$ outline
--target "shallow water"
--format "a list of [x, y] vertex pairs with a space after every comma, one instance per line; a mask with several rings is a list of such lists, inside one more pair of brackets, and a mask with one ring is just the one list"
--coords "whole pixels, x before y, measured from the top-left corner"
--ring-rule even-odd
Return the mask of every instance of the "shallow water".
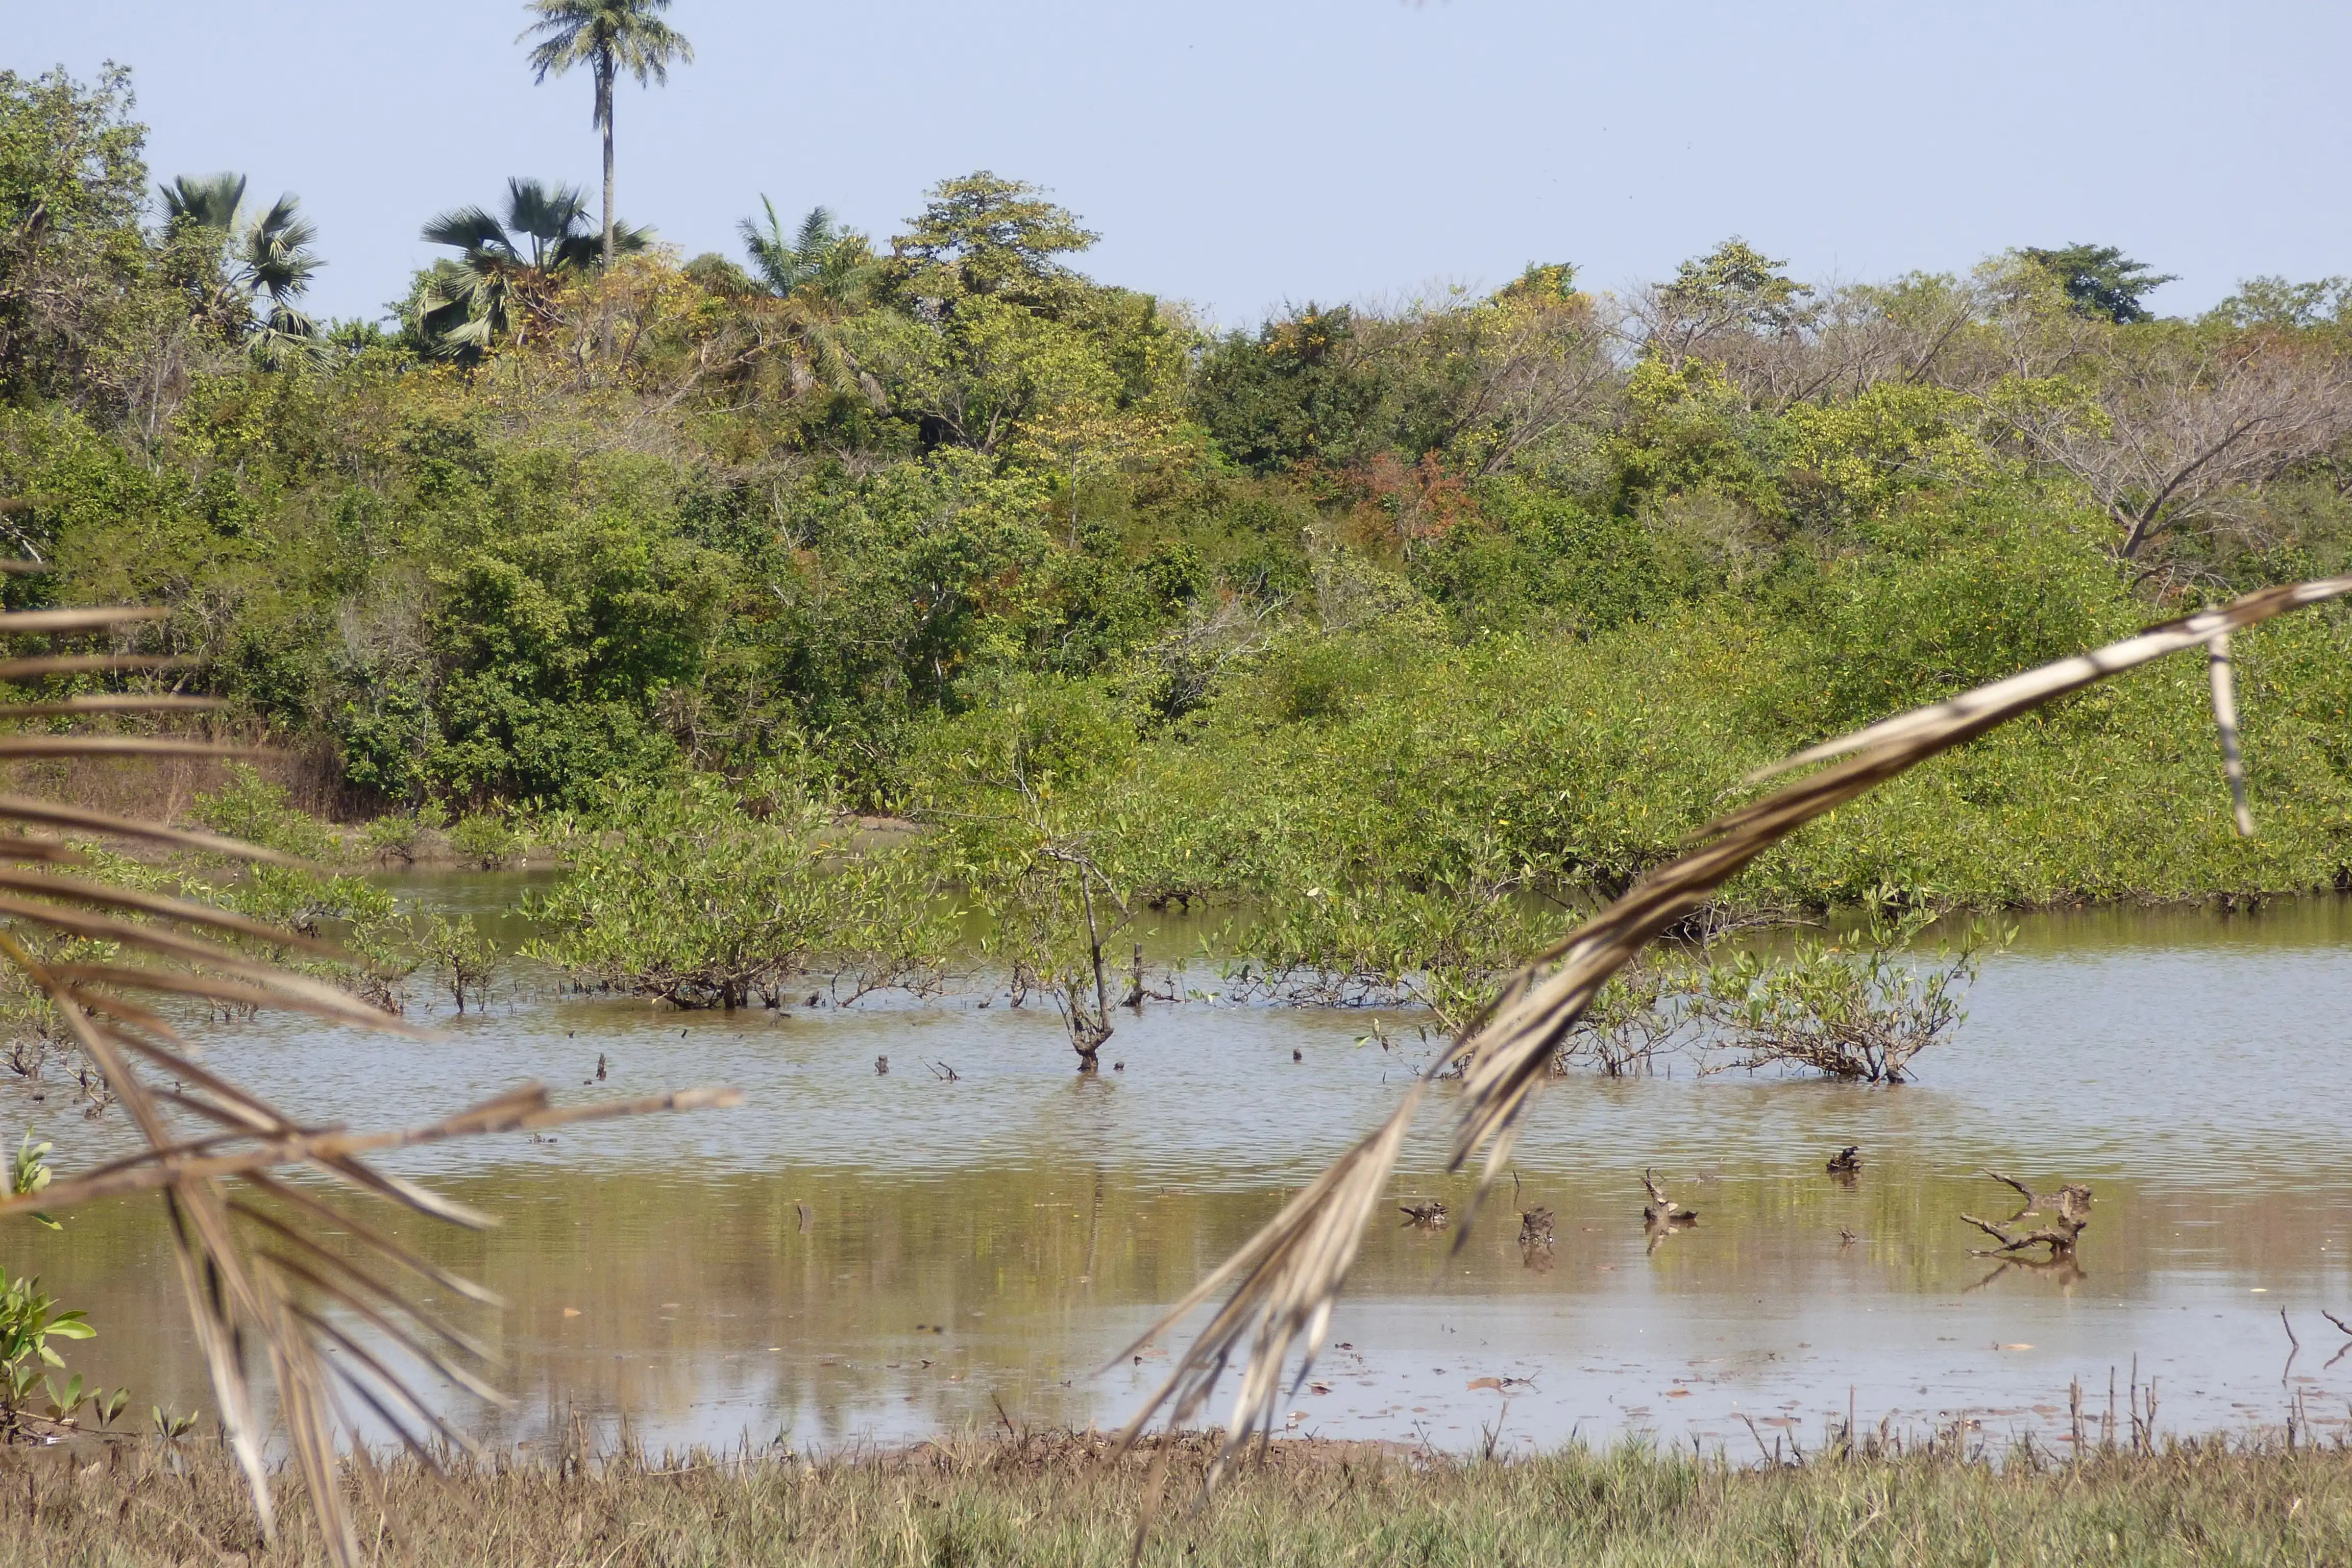
[[[1984, 971], [1958, 1037], [1919, 1059], [1920, 1082], [1895, 1090], [1769, 1078], [1559, 1079], [1538, 1100], [1516, 1159], [1516, 1182], [1458, 1255], [1450, 1235], [1378, 1224], [1332, 1325], [1338, 1346], [1285, 1408], [1301, 1431], [1472, 1447], [1496, 1423], [1511, 1446], [1633, 1430], [1744, 1452], [1785, 1435], [1810, 1447], [1832, 1415], [1916, 1428], [1957, 1417], [2057, 1441], [2076, 1378], [2093, 1416], [2105, 1411], [2109, 1373], [2157, 1381], [2165, 1431], [2275, 1424], [2294, 1399], [2322, 1427], [2347, 1417], [2352, 1363], [2321, 1307], [2352, 1321], [2352, 1073], [2342, 1047], [2352, 1005], [2352, 904], [2329, 899], [2231, 917], [2178, 910], [2036, 916]], [[1427, 1053], [1409, 1016], [1382, 1015], [1388, 1045], [1364, 1040], [1373, 1016], [1195, 1002], [1124, 1016], [1099, 1079], [1080, 1081], [1051, 1011], [953, 1004], [684, 1016], [635, 1003], [514, 995], [420, 1045], [278, 1020], [208, 1032], [209, 1063], [302, 1114], [388, 1126], [538, 1077], [570, 1100], [718, 1081], [743, 1089], [740, 1109], [407, 1152], [394, 1165], [506, 1220], [485, 1237], [407, 1223], [403, 1234], [507, 1295], [511, 1311], [475, 1316], [507, 1358], [511, 1412], [450, 1394], [460, 1423], [490, 1436], [538, 1441], [567, 1408], [629, 1419], [653, 1442], [776, 1437], [825, 1448], [1002, 1421], [1121, 1421], [1165, 1368], [1164, 1355], [1103, 1363], [1393, 1102]], [[66, 1237], [12, 1232], [8, 1258], [100, 1323], [73, 1364], [148, 1403], [201, 1404], [202, 1382], [152, 1199], [78, 1211]], [[1989, 1164], [2044, 1188], [2083, 1180], [2097, 1192], [2078, 1277], [1993, 1267], [1958, 1215], [2013, 1213]], [[120, 1146], [120, 1113], [89, 1122], [0, 1089], [0, 1115], [39, 1124], [67, 1171]], [[1440, 1173], [1443, 1090], [1394, 1189], [1468, 1206], [1468, 1183]], [[1645, 1166], [1701, 1219], [1649, 1251], [1639, 1218]], [[428, 884], [433, 901], [493, 912], [512, 900], [512, 878]], [[1559, 1216], [1551, 1257], [1523, 1258], [1511, 1210], [1542, 1204]], [[1842, 1144], [1863, 1146], [1861, 1176], [1836, 1182], [1822, 1163]]]

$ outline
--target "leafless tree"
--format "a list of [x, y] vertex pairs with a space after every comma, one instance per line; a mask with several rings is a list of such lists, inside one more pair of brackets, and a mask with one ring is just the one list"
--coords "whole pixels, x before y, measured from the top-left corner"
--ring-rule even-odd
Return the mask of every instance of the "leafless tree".
[[1719, 363], [1752, 410], [1778, 413], [1806, 400], [1855, 396], [1883, 383], [1969, 385], [1988, 383], [2008, 367], [1997, 347], [1988, 352], [1984, 331], [2004, 296], [2002, 269], [1990, 266], [1968, 278], [1916, 273], [1886, 284], [1799, 284], [1768, 272], [1772, 264], [1729, 246], [1686, 266], [1675, 281], [1639, 289], [1622, 301], [1615, 330], [1622, 345], [1676, 368], [1693, 357]]
[[2239, 502], [2296, 465], [2319, 458], [2352, 430], [2352, 358], [2313, 343], [2276, 334], [2227, 334], [2182, 329], [2154, 333], [2114, 332], [2081, 373], [2053, 384], [2009, 383], [1988, 400], [1995, 417], [2029, 454], [2082, 482], [2115, 524], [2114, 553], [2125, 563], [2145, 563], [2166, 536], [2192, 525], [2226, 523], [2236, 515]]
[[1188, 714], [1205, 701], [1227, 672], [1264, 651], [1272, 639], [1271, 624], [1284, 602], [1252, 603], [1237, 594], [1223, 593], [1208, 605], [1193, 604], [1185, 617], [1141, 652], [1138, 681], [1145, 695], [1167, 714]]
[[1514, 298], [1507, 293], [1476, 314], [1475, 363], [1478, 367], [1456, 414], [1456, 433], [1478, 432], [1474, 473], [1483, 476], [1509, 468], [1532, 449], [1556, 439], [1572, 428], [1591, 424], [1613, 398], [1620, 376], [1591, 309], [1580, 297], [1565, 301]]
[[1527, 276], [1482, 300], [1412, 300], [1386, 310], [1357, 313], [1340, 352], [1347, 361], [1394, 387], [1390, 412], [1416, 450], [1442, 452], [1448, 470], [1473, 478], [1512, 469], [1550, 443], [1607, 424], [1622, 379], [1622, 367], [1612, 352], [1612, 303], [1572, 289], [1565, 268], [1534, 268]]

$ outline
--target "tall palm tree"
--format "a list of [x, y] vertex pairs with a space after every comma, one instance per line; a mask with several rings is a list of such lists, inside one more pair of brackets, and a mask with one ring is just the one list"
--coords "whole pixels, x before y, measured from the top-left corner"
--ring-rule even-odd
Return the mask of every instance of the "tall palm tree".
[[538, 18], [517, 40], [538, 38], [528, 58], [538, 83], [583, 65], [590, 69], [595, 89], [592, 123], [603, 132], [603, 263], [610, 268], [619, 248], [614, 205], [614, 108], [615, 81], [623, 71], [634, 76], [641, 86], [667, 82], [667, 67], [674, 61], [690, 63], [694, 58], [691, 44], [661, 18], [671, 0], [530, 0], [528, 8]]
[[287, 193], [260, 214], [247, 214], [243, 204], [248, 182], [243, 174], [225, 173], [210, 176], [181, 175], [160, 188], [168, 225], [176, 231], [202, 235], [210, 249], [210, 279], [202, 286], [203, 310], [234, 336], [247, 342], [262, 363], [275, 365], [316, 351], [319, 336], [316, 321], [294, 304], [323, 263], [312, 248], [317, 227], [299, 215], [298, 196]]
[[[523, 337], [561, 279], [586, 271], [597, 263], [600, 244], [589, 226], [586, 195], [577, 187], [518, 177], [509, 179], [503, 218], [477, 205], [443, 213], [422, 226], [421, 238], [460, 251], [453, 276], [428, 288], [419, 302], [419, 334], [449, 353], [475, 355], [503, 336]], [[604, 254], [639, 252], [651, 244], [651, 231], [614, 221], [604, 235]]]

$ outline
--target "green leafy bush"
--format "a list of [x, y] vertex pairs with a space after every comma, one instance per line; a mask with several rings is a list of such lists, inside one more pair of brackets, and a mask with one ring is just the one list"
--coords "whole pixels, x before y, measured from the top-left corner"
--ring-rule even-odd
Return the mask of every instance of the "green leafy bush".
[[520, 854], [525, 844], [522, 836], [505, 816], [492, 813], [472, 813], [460, 817], [447, 831], [450, 847], [461, 859], [484, 870], [499, 869]]
[[413, 863], [419, 847], [421, 826], [414, 816], [394, 812], [371, 820], [362, 831], [362, 841], [379, 863]]
[[486, 1004], [489, 984], [497, 968], [500, 950], [494, 938], [478, 930], [471, 915], [463, 915], [454, 921], [438, 912], [430, 913], [415, 940], [419, 952], [435, 968], [458, 1015], [466, 1013], [469, 1000], [478, 1008]]
[[[54, 1300], [40, 1289], [38, 1278], [20, 1277], [12, 1280], [0, 1267], [0, 1437], [14, 1438], [24, 1436], [37, 1384], [47, 1369], [64, 1370], [66, 1363], [48, 1341], [87, 1341], [96, 1334], [80, 1310], [60, 1310]], [[80, 1404], [81, 1379], [73, 1379], [74, 1405]]]
[[880, 986], [936, 984], [952, 933], [930, 884], [905, 849], [863, 847], [837, 827], [831, 805], [783, 782], [750, 793], [703, 774], [660, 786], [622, 783], [608, 786], [591, 812], [569, 825], [562, 847], [573, 868], [555, 890], [527, 907], [546, 933], [521, 950], [585, 984], [660, 998], [682, 1008], [778, 1006], [794, 980], [814, 973], [856, 994]]
[[1832, 1078], [1889, 1084], [1906, 1081], [1913, 1058], [1949, 1035], [1965, 1019], [1960, 998], [1980, 963], [1982, 934], [1972, 931], [1960, 946], [1923, 965], [1907, 952], [1931, 918], [1917, 910], [1894, 915], [1874, 910], [1865, 929], [1849, 942], [1801, 942], [1791, 956], [1776, 960], [1746, 951], [1697, 974], [1693, 1001], [1700, 1016], [1717, 1031], [1710, 1045], [1719, 1056], [1708, 1070], [1723, 1071], [1791, 1066]]
[[217, 832], [301, 858], [308, 866], [254, 865], [216, 882], [209, 874], [187, 873], [188, 889], [215, 899], [229, 909], [308, 937], [331, 939], [351, 959], [324, 961], [308, 951], [248, 936], [236, 939], [274, 962], [327, 977], [388, 1011], [397, 1011], [396, 980], [415, 965], [407, 954], [407, 931], [389, 889], [363, 877], [322, 869], [341, 857], [341, 844], [325, 824], [293, 806], [286, 789], [261, 779], [250, 766], [238, 763], [220, 789], [197, 796], [191, 815]]

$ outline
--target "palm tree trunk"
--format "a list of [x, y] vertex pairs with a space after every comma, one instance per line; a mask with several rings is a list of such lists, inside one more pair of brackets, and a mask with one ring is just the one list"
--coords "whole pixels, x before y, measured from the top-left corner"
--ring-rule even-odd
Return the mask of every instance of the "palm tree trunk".
[[596, 78], [600, 118], [604, 132], [603, 158], [602, 258], [604, 268], [609, 272], [615, 259], [614, 106], [615, 94], [613, 67], [609, 61], [600, 61]]

